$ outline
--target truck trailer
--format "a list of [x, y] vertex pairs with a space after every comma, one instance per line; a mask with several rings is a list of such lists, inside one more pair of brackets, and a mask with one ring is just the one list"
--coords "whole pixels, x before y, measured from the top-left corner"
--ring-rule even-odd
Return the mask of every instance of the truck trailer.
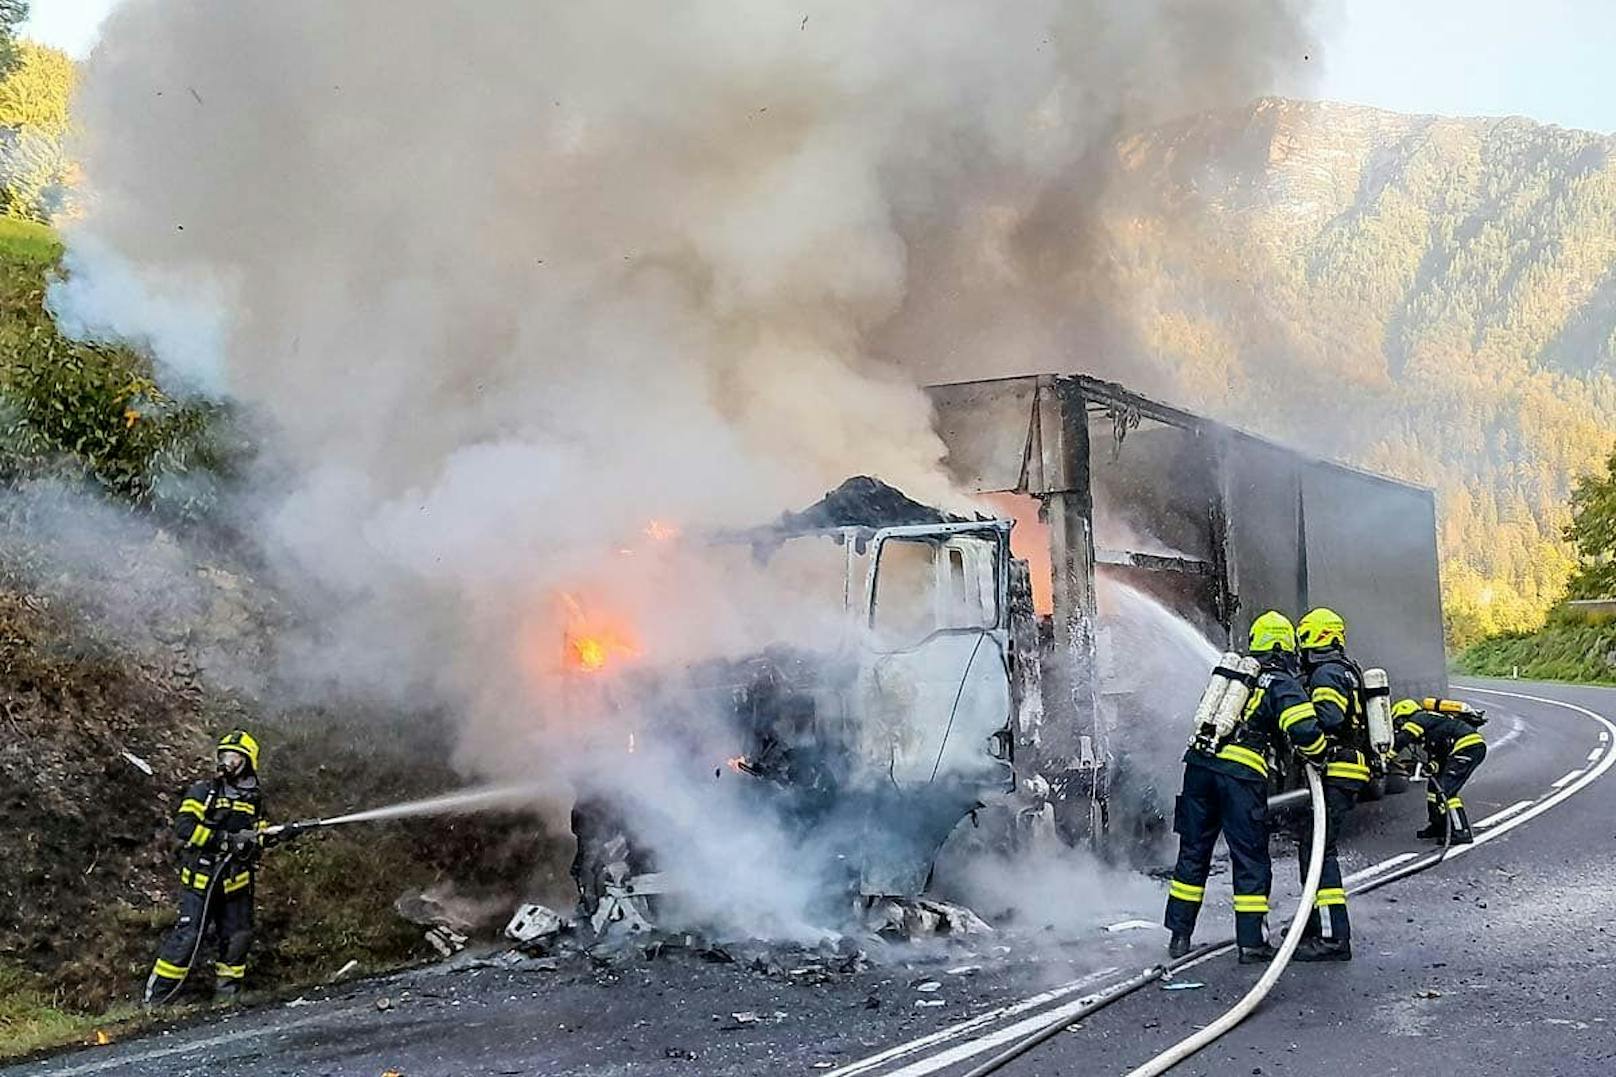
[[1329, 605], [1348, 620], [1350, 653], [1364, 666], [1385, 668], [1397, 695], [1442, 695], [1447, 687], [1433, 491], [1306, 454], [1089, 376], [1046, 374], [929, 386], [951, 473], [962, 487], [988, 499], [1017, 520], [1011, 549], [1027, 563], [1041, 629], [1037, 692], [1023, 704], [1013, 729], [1017, 775], [1038, 775], [1052, 787], [1063, 831], [1070, 837], [1093, 836], [1106, 827], [1132, 697], [1125, 678], [1101, 677], [1096, 594], [1108, 579], [1142, 590], [1192, 625], [1216, 647], [1240, 649], [1249, 619], [1270, 607], [1296, 617], [1313, 605]]

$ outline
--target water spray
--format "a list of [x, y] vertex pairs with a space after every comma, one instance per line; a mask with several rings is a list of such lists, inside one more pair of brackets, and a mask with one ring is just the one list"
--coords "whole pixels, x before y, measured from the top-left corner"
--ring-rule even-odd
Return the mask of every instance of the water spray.
[[542, 796], [547, 788], [537, 783], [520, 783], [477, 788], [325, 818], [317, 818], [272, 825], [259, 832], [269, 842], [288, 839], [302, 833], [342, 825], [366, 822], [378, 822], [427, 815], [466, 814], [519, 804], [532, 802]]

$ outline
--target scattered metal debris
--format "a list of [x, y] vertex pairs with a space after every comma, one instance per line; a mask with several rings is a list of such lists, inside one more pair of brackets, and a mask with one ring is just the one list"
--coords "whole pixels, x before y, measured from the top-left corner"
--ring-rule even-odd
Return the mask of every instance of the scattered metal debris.
[[124, 750], [119, 754], [128, 762], [137, 769], [141, 771], [148, 776], [154, 776], [154, 769], [146, 760], [128, 750]]
[[544, 905], [535, 903], [528, 903], [520, 905], [504, 930], [505, 935], [520, 945], [543, 943], [561, 933], [567, 922], [562, 916]]
[[888, 938], [919, 938], [943, 935], [956, 936], [991, 934], [994, 929], [966, 906], [925, 898], [884, 898], [872, 902], [865, 914], [865, 927], [876, 934]]
[[469, 942], [469, 936], [454, 931], [446, 927], [438, 926], [426, 931], [425, 940], [436, 949], [442, 957], [450, 957], [464, 949]]
[[1134, 919], [1109, 925], [1104, 929], [1109, 933], [1117, 933], [1134, 930], [1150, 929], [1158, 927], [1156, 923], [1149, 921]]

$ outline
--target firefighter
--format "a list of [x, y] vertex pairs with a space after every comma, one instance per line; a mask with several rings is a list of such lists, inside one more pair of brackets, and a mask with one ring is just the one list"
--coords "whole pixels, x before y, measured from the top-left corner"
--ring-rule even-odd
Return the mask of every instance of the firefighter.
[[1306, 760], [1322, 764], [1328, 742], [1297, 676], [1295, 631], [1289, 619], [1271, 610], [1252, 622], [1248, 651], [1259, 660], [1260, 670], [1235, 730], [1209, 752], [1193, 745], [1186, 753], [1183, 787], [1175, 812], [1175, 830], [1180, 836], [1180, 850], [1171, 880], [1164, 924], [1172, 931], [1169, 952], [1174, 959], [1186, 955], [1204, 896], [1215, 841], [1221, 830], [1231, 852], [1238, 959], [1243, 964], [1267, 962], [1276, 953], [1263, 936], [1272, 876], [1266, 815], [1268, 758], [1281, 732]]
[[218, 932], [218, 955], [213, 967], [215, 999], [228, 1002], [236, 997], [244, 978], [253, 925], [253, 881], [261, 845], [258, 833], [266, 826], [258, 777], [259, 745], [249, 733], [237, 729], [224, 735], [217, 745], [217, 770], [213, 776], [196, 781], [186, 791], [175, 818], [174, 830], [183, 845], [180, 858], [181, 893], [177, 923], [164, 939], [146, 985], [145, 1002], [149, 1007], [172, 1001], [188, 975], [210, 925]]
[[[1324, 861], [1319, 888], [1294, 960], [1303, 961], [1350, 961], [1350, 923], [1338, 855], [1338, 841], [1345, 820], [1371, 776], [1365, 749], [1369, 746], [1362, 670], [1346, 655], [1346, 625], [1339, 613], [1320, 606], [1306, 613], [1296, 624], [1304, 684], [1328, 743], [1323, 779], [1326, 812]], [[1299, 865], [1305, 877], [1312, 837], [1311, 814], [1299, 838]], [[1332, 928], [1328, 940], [1322, 936], [1322, 914], [1327, 908]]]
[[1417, 746], [1424, 749], [1430, 773], [1427, 791], [1428, 825], [1416, 834], [1419, 839], [1444, 840], [1449, 844], [1470, 844], [1474, 837], [1459, 791], [1485, 758], [1487, 745], [1477, 729], [1484, 718], [1483, 713], [1459, 701], [1432, 699], [1422, 700], [1402, 699], [1392, 707], [1395, 736], [1393, 750], [1398, 751]]

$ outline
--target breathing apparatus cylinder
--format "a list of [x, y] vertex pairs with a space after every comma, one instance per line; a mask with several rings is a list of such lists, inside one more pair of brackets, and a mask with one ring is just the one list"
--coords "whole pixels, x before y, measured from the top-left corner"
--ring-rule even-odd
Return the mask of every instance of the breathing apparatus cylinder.
[[1213, 722], [1218, 705], [1231, 682], [1231, 678], [1236, 672], [1240, 656], [1234, 652], [1226, 652], [1221, 657], [1206, 688], [1195, 709], [1192, 726], [1197, 731]]
[[1371, 746], [1377, 754], [1383, 755], [1390, 751], [1394, 742], [1394, 732], [1390, 704], [1389, 675], [1381, 667], [1363, 670], [1363, 677], [1367, 730]]
[[1259, 668], [1257, 660], [1227, 651], [1220, 659], [1194, 713], [1192, 747], [1202, 751], [1212, 751], [1220, 740], [1229, 734], [1242, 712]]
[[1259, 661], [1255, 657], [1245, 656], [1238, 660], [1239, 678], [1230, 685], [1218, 707], [1215, 724], [1219, 741], [1227, 738], [1244, 715], [1244, 709], [1256, 684], [1261, 668]]

